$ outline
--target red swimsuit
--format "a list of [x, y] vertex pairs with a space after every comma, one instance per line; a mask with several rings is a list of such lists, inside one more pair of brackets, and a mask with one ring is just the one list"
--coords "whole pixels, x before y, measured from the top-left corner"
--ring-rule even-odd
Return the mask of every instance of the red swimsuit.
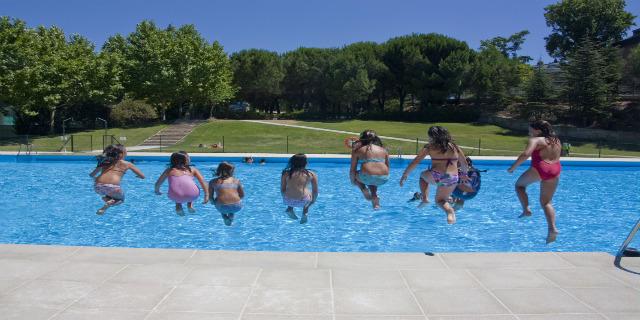
[[544, 160], [540, 157], [540, 150], [534, 150], [532, 154], [531, 161], [531, 166], [537, 171], [541, 178], [541, 180], [549, 180], [558, 177], [560, 174], [562, 167], [559, 161], [551, 163]]

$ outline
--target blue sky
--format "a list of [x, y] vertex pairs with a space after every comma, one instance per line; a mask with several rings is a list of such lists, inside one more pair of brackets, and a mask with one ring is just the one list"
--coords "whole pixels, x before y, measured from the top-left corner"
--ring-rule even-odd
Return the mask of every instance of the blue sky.
[[[441, 33], [465, 41], [473, 48], [477, 48], [481, 40], [497, 36], [507, 36], [524, 29], [531, 31], [521, 53], [537, 59], [550, 60], [544, 48], [544, 38], [551, 30], [546, 26], [543, 14], [545, 5], [558, 2], [554, 0], [448, 0], [444, 1], [428, 0], [385, 1], [381, 0], [323, 0], [220, 1], [189, 0], [179, 1], [157, 0], [151, 1], [127, 0], [72, 0], [42, 1], [24, 0], [16, 1], [0, 0], [0, 15], [6, 15], [24, 20], [31, 26], [59, 26], [67, 33], [78, 33], [86, 36], [99, 48], [109, 36], [118, 33], [126, 35], [135, 29], [135, 25], [144, 19], [154, 20], [161, 27], [168, 25], [194, 24], [206, 39], [219, 41], [228, 53], [250, 48], [258, 48], [284, 52], [301, 46], [314, 47], [339, 47], [356, 41], [370, 41], [383, 42], [391, 37], [413, 33]], [[627, 11], [640, 15], [640, 0], [627, 0]], [[640, 19], [636, 18], [636, 25], [631, 29], [640, 28]]]

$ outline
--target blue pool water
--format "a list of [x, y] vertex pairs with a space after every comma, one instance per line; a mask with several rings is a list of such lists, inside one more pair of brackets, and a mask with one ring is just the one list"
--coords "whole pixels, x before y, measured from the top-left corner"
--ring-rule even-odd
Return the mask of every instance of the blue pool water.
[[[348, 163], [344, 160], [311, 160], [309, 167], [319, 173], [320, 199], [312, 208], [308, 224], [302, 225], [286, 217], [279, 192], [279, 175], [285, 163], [269, 163], [264, 166], [237, 163], [236, 174], [243, 182], [246, 190], [245, 209], [239, 213], [233, 227], [225, 227], [213, 205], [196, 204], [197, 213], [182, 217], [175, 214], [172, 202], [165, 196], [155, 196], [152, 185], [166, 166], [166, 161], [139, 160], [137, 165], [148, 177], [141, 181], [128, 172], [123, 182], [127, 200], [124, 204], [110, 209], [105, 216], [97, 216], [95, 212], [102, 202], [92, 189], [93, 180], [87, 174], [96, 166], [89, 158], [59, 161], [44, 161], [40, 158], [30, 162], [17, 162], [15, 157], [1, 156], [0, 169], [4, 174], [0, 182], [0, 215], [0, 243], [15, 243], [170, 248], [226, 249], [231, 250], [430, 252], [498, 251], [616, 251], [640, 213], [639, 181], [640, 171], [638, 167], [590, 167], [565, 165], [560, 185], [554, 200], [557, 210], [557, 223], [561, 233], [556, 243], [545, 246], [546, 224], [537, 199], [538, 185], [529, 188], [534, 216], [528, 219], [517, 219], [520, 207], [513, 189], [513, 184], [526, 165], [512, 175], [506, 172], [507, 162], [480, 162], [476, 167], [488, 170], [483, 176], [483, 191], [457, 214], [457, 225], [447, 225], [444, 213], [432, 205], [422, 209], [407, 201], [417, 189], [419, 171], [427, 167], [427, 161], [414, 171], [404, 189], [398, 186], [399, 177], [408, 160], [392, 161], [391, 181], [380, 189], [382, 210], [375, 212], [348, 180]], [[209, 181], [219, 160], [196, 160], [196, 164]]]

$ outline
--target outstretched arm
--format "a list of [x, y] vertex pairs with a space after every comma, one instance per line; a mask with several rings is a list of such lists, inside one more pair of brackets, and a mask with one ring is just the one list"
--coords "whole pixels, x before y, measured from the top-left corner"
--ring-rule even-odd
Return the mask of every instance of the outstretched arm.
[[460, 163], [461, 169], [461, 179], [466, 183], [469, 179], [468, 175], [469, 169], [466, 157], [462, 149], [458, 146], [455, 147], [457, 147], [458, 161]]
[[513, 173], [517, 167], [521, 165], [524, 162], [530, 157], [537, 146], [540, 139], [536, 137], [534, 138], [530, 138], [528, 142], [527, 146], [524, 151], [520, 154], [516, 160], [511, 166], [508, 170], [509, 173]]
[[317, 199], [319, 191], [318, 188], [318, 178], [316, 174], [314, 173], [312, 173], [311, 181], [312, 189], [312, 199], [311, 204], [315, 203]]
[[238, 180], [237, 179], [238, 186], [238, 190], [237, 188], [238, 194], [241, 199], [244, 198], [245, 195], [244, 190], [242, 183]]
[[209, 200], [209, 191], [208, 186], [205, 182], [203, 177], [199, 170], [195, 168], [192, 168], [193, 173], [196, 178], [200, 184], [205, 193], [204, 196], [203, 204], [206, 204]]
[[408, 177], [408, 176], [415, 168], [429, 153], [429, 152], [427, 148], [423, 148], [414, 159], [407, 167], [404, 172], [400, 180], [400, 186], [403, 186], [404, 183]]
[[281, 194], [284, 194], [286, 190], [286, 184], [287, 186], [286, 177], [287, 172], [283, 172], [281, 176]]
[[95, 178], [96, 175], [100, 172], [102, 168], [98, 166], [98, 167], [95, 168], [89, 175], [90, 177]]
[[352, 150], [351, 157], [351, 162], [349, 175], [351, 183], [355, 185], [356, 183], [356, 176], [358, 159], [356, 153], [355, 155], [355, 150]]
[[170, 169], [166, 169], [158, 179], [155, 184], [155, 192], [157, 195], [161, 195], [160, 188], [161, 186], [167, 178]]
[[145, 178], [145, 176], [134, 164], [127, 162], [127, 164], [128, 168], [132, 170], [136, 175], [138, 178], [143, 179]]

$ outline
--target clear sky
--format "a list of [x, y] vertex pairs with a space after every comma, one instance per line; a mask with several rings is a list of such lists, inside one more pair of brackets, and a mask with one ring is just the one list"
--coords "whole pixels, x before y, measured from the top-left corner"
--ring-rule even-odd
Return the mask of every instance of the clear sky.
[[[58, 0], [54, 1], [14, 0], [0, 0], [0, 15], [6, 15], [24, 20], [31, 26], [60, 26], [67, 34], [76, 33], [86, 36], [99, 48], [110, 35], [118, 33], [126, 35], [134, 30], [137, 23], [145, 19], [153, 20], [161, 27], [168, 25], [194, 24], [206, 39], [219, 41], [228, 53], [250, 48], [258, 48], [284, 52], [301, 46], [312, 47], [339, 47], [356, 41], [369, 41], [382, 42], [392, 37], [407, 34], [436, 32], [465, 41], [473, 48], [477, 48], [481, 40], [499, 36], [507, 36], [524, 29], [531, 31], [520, 53], [536, 59], [550, 60], [544, 48], [544, 38], [551, 30], [546, 26], [543, 14], [545, 5], [558, 2], [554, 0], [295, 0], [209, 0], [155, 0], [151, 1], [131, 0]], [[627, 11], [640, 16], [640, 0], [627, 0]], [[636, 25], [631, 29], [640, 28], [640, 18], [635, 18]]]

